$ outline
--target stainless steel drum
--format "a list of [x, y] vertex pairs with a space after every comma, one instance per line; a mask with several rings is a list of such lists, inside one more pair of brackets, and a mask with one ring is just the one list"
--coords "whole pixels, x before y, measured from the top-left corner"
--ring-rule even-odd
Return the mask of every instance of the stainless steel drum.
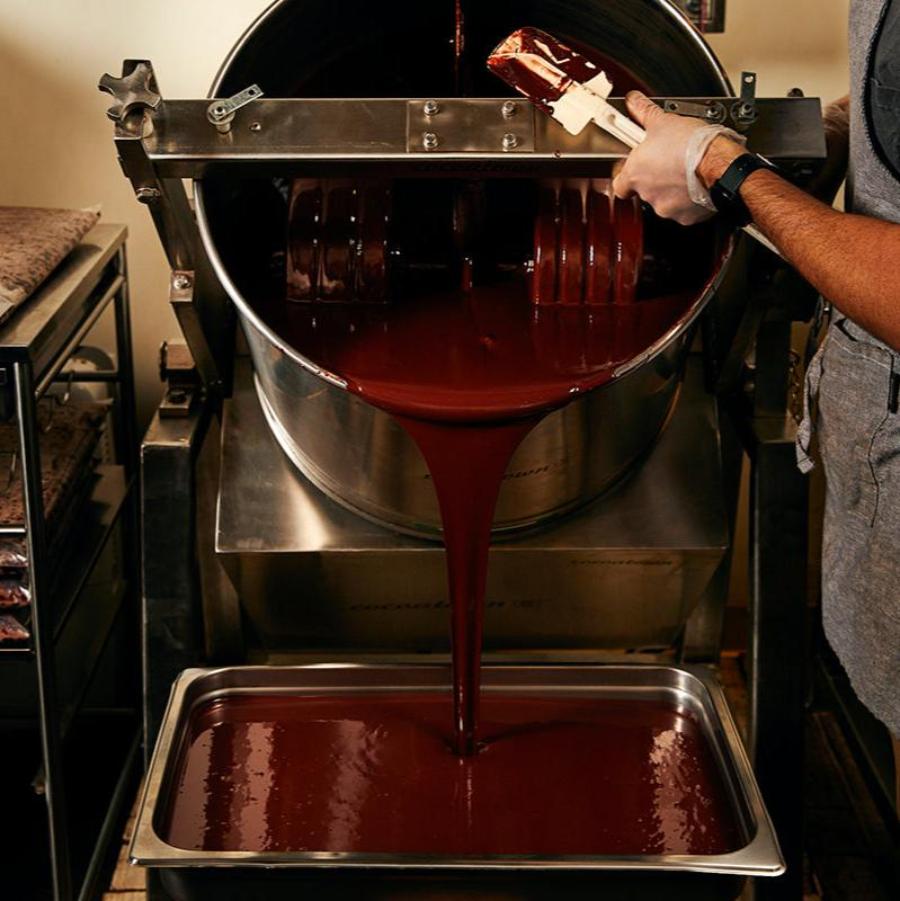
[[[627, 67], [652, 93], [679, 96], [732, 94], [726, 75], [701, 36], [669, 0], [504, 0], [483, 4], [466, 4], [466, 50], [457, 64], [452, 53], [454, 2], [426, 3], [397, 0], [374, 4], [359, 0], [280, 0], [259, 17], [235, 46], [214, 82], [210, 96], [227, 96], [255, 82], [270, 96], [496, 96], [503, 88], [484, 71], [487, 53], [504, 35], [526, 23], [592, 47]], [[437, 501], [424, 461], [409, 435], [388, 415], [347, 392], [340, 381], [318, 369], [269, 328], [254, 306], [254, 298], [242, 277], [266, 241], [278, 239], [258, 223], [283, 221], [272, 181], [234, 184], [209, 178], [195, 185], [198, 224], [205, 249], [237, 309], [254, 363], [257, 389], [269, 424], [285, 452], [312, 482], [333, 498], [364, 515], [403, 531], [434, 536], [440, 531]], [[525, 439], [511, 461], [499, 498], [495, 519], [496, 531], [537, 524], [596, 497], [652, 446], [677, 397], [690, 332], [687, 321], [660, 340], [648, 353], [624, 366], [617, 380], [550, 415]], [[690, 320], [698, 315], [712, 294], [712, 287], [696, 300]]]

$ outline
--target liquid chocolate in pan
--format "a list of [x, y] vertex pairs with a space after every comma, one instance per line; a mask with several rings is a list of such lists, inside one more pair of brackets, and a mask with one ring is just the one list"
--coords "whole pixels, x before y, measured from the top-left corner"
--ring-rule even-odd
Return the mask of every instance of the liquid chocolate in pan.
[[664, 701], [525, 697], [487, 694], [482, 705], [483, 749], [477, 758], [460, 760], [451, 753], [447, 741], [449, 702], [444, 694], [409, 693], [315, 697], [244, 695], [206, 703], [193, 711], [161, 828], [164, 840], [178, 848], [209, 851], [302, 851], [458, 855], [575, 855], [722, 854], [739, 848], [743, 839], [713, 754], [699, 722]]

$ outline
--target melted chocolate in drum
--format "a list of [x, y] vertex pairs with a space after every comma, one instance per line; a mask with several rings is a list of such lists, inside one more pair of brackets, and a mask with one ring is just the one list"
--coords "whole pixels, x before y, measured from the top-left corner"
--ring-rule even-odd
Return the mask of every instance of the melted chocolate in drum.
[[694, 719], [661, 701], [640, 700], [519, 698], [485, 695], [482, 706], [484, 749], [474, 758], [455, 757], [447, 744], [448, 698], [425, 693], [331, 697], [239, 696], [203, 705], [192, 715], [162, 831], [166, 841], [178, 848], [209, 851], [308, 851], [467, 855], [571, 855], [722, 854], [740, 846], [740, 834], [702, 730]]

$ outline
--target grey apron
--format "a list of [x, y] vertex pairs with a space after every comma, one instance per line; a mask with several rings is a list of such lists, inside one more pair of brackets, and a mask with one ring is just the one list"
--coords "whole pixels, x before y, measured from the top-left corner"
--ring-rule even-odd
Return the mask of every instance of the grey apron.
[[[822, 559], [822, 599], [825, 634], [846, 669], [857, 695], [895, 736], [900, 736], [900, 413], [900, 355], [838, 313], [824, 342], [808, 368], [805, 416], [798, 436], [798, 461], [802, 470], [809, 470], [810, 399], [818, 405], [818, 442], [827, 484]], [[900, 0], [853, 0], [849, 36], [851, 70], [849, 208], [854, 212], [900, 223]], [[839, 309], [840, 297], [831, 298]]]

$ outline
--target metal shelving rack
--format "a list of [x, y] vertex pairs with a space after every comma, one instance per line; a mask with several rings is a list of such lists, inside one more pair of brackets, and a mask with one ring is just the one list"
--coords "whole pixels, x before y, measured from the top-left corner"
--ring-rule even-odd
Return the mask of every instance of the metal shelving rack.
[[[111, 843], [119, 839], [118, 828], [140, 757], [139, 678], [135, 678], [135, 729], [109, 799], [109, 806], [77, 883], [73, 870], [64, 771], [64, 741], [88, 694], [116, 625], [130, 615], [135, 653], [138, 647], [137, 596], [137, 441], [124, 225], [96, 225], [36, 293], [0, 331], [0, 417], [17, 421], [25, 523], [0, 528], [0, 535], [22, 537], [27, 551], [31, 597], [31, 646], [0, 651], [0, 678], [24, 691], [24, 709], [37, 707], [42, 759], [36, 783], [45, 797], [48, 822], [50, 868], [54, 901], [88, 901], [100, 894], [99, 882]], [[37, 415], [38, 401], [56, 382], [100, 382], [110, 386], [115, 463], [100, 466], [84, 515], [69, 544], [64, 569], [48, 552]], [[110, 306], [115, 320], [116, 368], [99, 371], [65, 370], [67, 364]], [[122, 528], [123, 564], [112, 595], [79, 617], [80, 600], [114, 532]], [[89, 642], [72, 624], [85, 617], [89, 620]], [[25, 686], [36, 683], [36, 697], [29, 700]], [[61, 686], [69, 695], [62, 701]]]

